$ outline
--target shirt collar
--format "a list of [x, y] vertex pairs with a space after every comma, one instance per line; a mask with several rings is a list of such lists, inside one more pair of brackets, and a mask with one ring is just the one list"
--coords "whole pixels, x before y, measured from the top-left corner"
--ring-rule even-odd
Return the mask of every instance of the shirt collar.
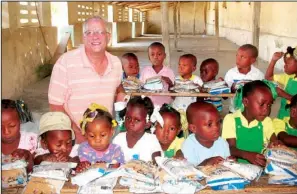
[[[195, 77], [196, 76], [192, 74], [189, 80], [193, 81]], [[180, 78], [181, 80], [185, 80], [181, 75]]]

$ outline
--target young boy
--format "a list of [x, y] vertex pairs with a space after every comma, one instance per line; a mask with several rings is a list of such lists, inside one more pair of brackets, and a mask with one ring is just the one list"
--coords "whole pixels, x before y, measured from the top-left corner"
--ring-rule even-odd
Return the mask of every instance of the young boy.
[[[152, 66], [147, 66], [143, 68], [140, 75], [140, 79], [143, 83], [149, 78], [157, 76], [162, 76], [162, 78], [164, 85], [164, 91], [168, 91], [169, 88], [173, 86], [175, 76], [173, 70], [163, 65], [164, 60], [166, 57], [165, 48], [162, 44], [158, 42], [154, 42], [149, 46], [148, 50], [149, 58], [152, 64]], [[161, 107], [164, 103], [171, 103], [173, 99], [169, 96], [149, 96], [155, 106], [158, 105]]]
[[[197, 58], [194, 55], [190, 54], [184, 54], [186, 55], [182, 55], [179, 59], [178, 72], [179, 70], [179, 76], [176, 77], [175, 80], [189, 80], [198, 85], [201, 87], [202, 87], [203, 83], [200, 77], [193, 74], [193, 73], [196, 69], [197, 62]], [[172, 104], [173, 107], [177, 110], [182, 110], [185, 112], [188, 106], [192, 103], [196, 101], [196, 97], [176, 97]]]
[[228, 144], [220, 135], [220, 115], [216, 108], [212, 104], [204, 102], [197, 102], [190, 104], [187, 110], [187, 117], [189, 125], [189, 129], [194, 133], [187, 138], [182, 146], [182, 151], [186, 159], [191, 163], [195, 165], [211, 165], [216, 164], [220, 162], [230, 156], [230, 152]]
[[[216, 81], [216, 76], [218, 75], [219, 70], [219, 66], [218, 62], [214, 59], [212, 58], [208, 58], [201, 63], [200, 68], [200, 75], [203, 82], [206, 83], [212, 81]], [[222, 110], [222, 99], [220, 98], [212, 97], [207, 97], [203, 99], [206, 102], [213, 104], [217, 109], [220, 113]], [[221, 77], [217, 79], [217, 81], [223, 81], [223, 77], [222, 79]]]
[[123, 74], [123, 78], [121, 79], [125, 79], [129, 76], [135, 77], [139, 79], [140, 76], [139, 71], [139, 64], [137, 56], [133, 53], [125, 53], [122, 57], [121, 59], [122, 65], [124, 71]]
[[[228, 85], [231, 89], [231, 92], [235, 93], [236, 89], [235, 86], [238, 81], [245, 80], [260, 80], [264, 79], [264, 74], [257, 68], [252, 65], [255, 63], [258, 56], [258, 49], [254, 46], [250, 44], [245, 44], [240, 47], [237, 52], [236, 57], [236, 67], [231, 68], [226, 74], [225, 76], [225, 80]], [[230, 101], [229, 111], [232, 113], [235, 112], [233, 101], [235, 99], [231, 98]]]
[[43, 115], [40, 120], [40, 145], [41, 147], [36, 150], [36, 156], [35, 154], [34, 164], [37, 165], [43, 161], [60, 162], [79, 162], [79, 157], [78, 159], [77, 153], [78, 145], [72, 146], [72, 144], [75, 139], [75, 135], [71, 127], [71, 121], [69, 117], [65, 114], [61, 112], [48, 112]]

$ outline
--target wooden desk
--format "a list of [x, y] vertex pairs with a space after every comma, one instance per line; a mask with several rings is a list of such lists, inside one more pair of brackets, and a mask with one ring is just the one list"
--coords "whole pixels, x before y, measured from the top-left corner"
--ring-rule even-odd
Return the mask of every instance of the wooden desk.
[[234, 97], [235, 95], [234, 93], [220, 94], [216, 95], [212, 95], [208, 93], [196, 93], [186, 92], [182, 93], [168, 92], [157, 93], [151, 92], [130, 92], [132, 93], [127, 93], [128, 95], [135, 96], [139, 96], [143, 95], [148, 96], [179, 96], [196, 97]]
[[[226, 194], [235, 194], [239, 193], [260, 194], [296, 194], [297, 192], [297, 188], [296, 186], [276, 185], [268, 185], [268, 176], [262, 176], [259, 180], [258, 182], [253, 182], [249, 185], [243, 190], [225, 191], [214, 191], [209, 188], [209, 187], [201, 191], [197, 192], [197, 194], [219, 194], [217, 193]], [[68, 181], [69, 182], [65, 182], [64, 186], [61, 191], [61, 194], [76, 194], [78, 189], [78, 185], [73, 185]], [[113, 191], [114, 191], [115, 194], [127, 194], [129, 193], [129, 189], [118, 184], [117, 184]], [[23, 188], [15, 188], [11, 189], [8, 189], [2, 190], [2, 193], [7, 194], [21, 194], [23, 190]]]

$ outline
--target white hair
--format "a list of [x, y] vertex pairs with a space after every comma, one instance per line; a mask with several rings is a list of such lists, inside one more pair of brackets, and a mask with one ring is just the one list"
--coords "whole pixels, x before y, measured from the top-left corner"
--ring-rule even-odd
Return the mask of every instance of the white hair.
[[107, 31], [107, 24], [106, 20], [99, 16], [94, 16], [89, 18], [83, 22], [83, 32], [84, 34], [87, 30], [87, 26], [88, 22], [92, 20], [99, 21], [103, 21], [104, 24]]

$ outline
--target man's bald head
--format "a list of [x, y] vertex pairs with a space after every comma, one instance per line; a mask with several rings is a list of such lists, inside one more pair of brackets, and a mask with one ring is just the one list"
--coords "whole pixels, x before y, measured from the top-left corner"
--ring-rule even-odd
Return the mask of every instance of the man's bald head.
[[189, 124], [192, 124], [195, 119], [199, 119], [201, 118], [201, 114], [205, 114], [203, 113], [208, 112], [216, 113], [218, 112], [216, 108], [216, 107], [209, 103], [205, 102], [201, 101], [203, 102], [195, 102], [190, 104], [187, 109], [186, 113], [187, 119]]

